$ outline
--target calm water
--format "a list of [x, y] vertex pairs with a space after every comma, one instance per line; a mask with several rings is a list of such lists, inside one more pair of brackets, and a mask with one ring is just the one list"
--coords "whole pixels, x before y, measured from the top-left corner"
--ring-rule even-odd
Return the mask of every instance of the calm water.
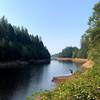
[[30, 96], [34, 91], [47, 90], [53, 88], [54, 84], [55, 83], [51, 83], [53, 82], [51, 81], [54, 76], [56, 76], [67, 75], [65, 76], [71, 75], [69, 69], [72, 69], [73, 71], [74, 72], [80, 69], [79, 68], [76, 64], [70, 62], [64, 63], [66, 62], [52, 61], [51, 62], [51, 63], [47, 65], [35, 65], [25, 66], [21, 68], [13, 69], [0, 69], [0, 100], [25, 100], [26, 96]]

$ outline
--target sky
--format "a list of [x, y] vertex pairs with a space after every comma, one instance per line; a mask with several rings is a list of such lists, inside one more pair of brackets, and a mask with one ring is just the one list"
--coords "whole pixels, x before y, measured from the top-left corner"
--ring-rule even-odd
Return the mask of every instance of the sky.
[[81, 37], [85, 32], [88, 27], [87, 23], [89, 18], [92, 14], [93, 10], [92, 9], [95, 3], [99, 1], [100, 0], [0, 0], [0, 19], [3, 15], [4, 16], [9, 20], [7, 21], [13, 25], [22, 26], [26, 27], [29, 31], [30, 34], [36, 35], [36, 34], [40, 36], [42, 39], [45, 46], [47, 47], [51, 54], [57, 53], [61, 51], [66, 47], [69, 46], [75, 46], [80, 47], [80, 41]]

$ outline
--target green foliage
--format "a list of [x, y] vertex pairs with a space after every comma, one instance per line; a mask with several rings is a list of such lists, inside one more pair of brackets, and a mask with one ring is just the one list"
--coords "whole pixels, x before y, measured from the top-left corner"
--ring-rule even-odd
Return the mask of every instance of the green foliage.
[[81, 38], [81, 47], [79, 53], [79, 57], [82, 58], [87, 58], [88, 56], [89, 43], [89, 39], [87, 34], [84, 34]]
[[13, 26], [9, 23], [8, 23], [7, 19], [5, 19], [4, 15], [0, 20], [0, 62], [6, 61], [19, 60], [33, 60], [31, 59], [36, 60], [46, 59], [50, 60], [50, 56], [49, 52], [45, 46], [44, 45], [41, 39], [37, 36], [29, 35], [28, 30], [26, 28]]
[[87, 31], [87, 33], [89, 36], [89, 41], [90, 45], [89, 50], [89, 58], [93, 59], [93, 61], [98, 52], [98, 56], [100, 57], [100, 43], [99, 45], [100, 41], [100, 2], [99, 2], [96, 4], [95, 5], [93, 9], [94, 9], [93, 15], [90, 17], [89, 22], [89, 27]]
[[77, 55], [78, 49], [77, 47], [65, 47], [67, 48], [63, 49], [61, 53], [59, 53], [59, 57], [63, 57], [72, 58], [73, 57], [74, 59]]

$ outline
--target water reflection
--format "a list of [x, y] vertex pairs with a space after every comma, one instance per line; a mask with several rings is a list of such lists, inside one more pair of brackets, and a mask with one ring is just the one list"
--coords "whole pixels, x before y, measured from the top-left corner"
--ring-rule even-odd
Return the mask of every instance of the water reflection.
[[68, 63], [55, 61], [51, 61], [51, 64], [45, 65], [32, 65], [24, 66], [20, 68], [12, 68], [4, 69], [0, 69], [0, 100], [25, 100], [26, 96], [30, 95], [33, 93], [31, 92], [37, 91], [51, 89], [53, 87], [53, 83], [51, 81], [54, 76], [66, 75], [70, 75], [70, 73], [69, 69], [72, 69], [73, 71], [74, 72], [80, 69], [78, 68], [80, 67], [78, 67], [74, 64], [70, 62]]
[[25, 73], [21, 73], [23, 72], [23, 69], [18, 69], [20, 68], [16, 69], [0, 69], [0, 99], [3, 100], [9, 100], [9, 98], [13, 95], [13, 91], [17, 89], [18, 88], [22, 88], [22, 87], [26, 88], [27, 91], [27, 89], [26, 85], [29, 85], [26, 83], [29, 83], [30, 75], [30, 70], [26, 71], [25, 70], [27, 69], [24, 69]]

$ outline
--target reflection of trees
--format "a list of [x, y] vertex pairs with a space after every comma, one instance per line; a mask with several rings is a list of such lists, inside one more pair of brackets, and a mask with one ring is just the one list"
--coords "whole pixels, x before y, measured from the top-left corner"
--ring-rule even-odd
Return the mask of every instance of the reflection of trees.
[[15, 69], [0, 69], [0, 99], [3, 100], [8, 100], [9, 98], [7, 97], [10, 97], [17, 88], [17, 87], [21, 87], [19, 86], [23, 85], [23, 87], [27, 88], [28, 83], [30, 78], [30, 73], [29, 72], [31, 71], [27, 70], [26, 69], [25, 67], [24, 69], [22, 68], [17, 69], [19, 68]]
[[37, 65], [28, 65], [30, 66], [25, 66], [21, 68], [12, 68], [4, 69], [0, 69], [0, 99], [3, 100], [11, 100], [9, 99], [16, 91], [19, 92], [20, 92], [20, 88], [21, 89], [25, 92], [21, 95], [27, 96], [27, 92], [29, 88], [33, 88], [33, 89], [35, 88], [33, 87], [38, 88], [34, 86], [38, 86], [41, 82], [42, 82], [44, 69], [45, 66]]

